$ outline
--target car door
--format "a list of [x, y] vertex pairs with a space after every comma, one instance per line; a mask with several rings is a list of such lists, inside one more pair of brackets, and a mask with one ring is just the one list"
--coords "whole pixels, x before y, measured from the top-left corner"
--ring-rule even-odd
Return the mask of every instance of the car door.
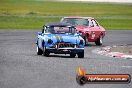
[[92, 19], [90, 20], [91, 22], [90, 28], [91, 32], [91, 40], [94, 41], [95, 41], [99, 38], [100, 34], [100, 28], [98, 24], [95, 20], [96, 19]]

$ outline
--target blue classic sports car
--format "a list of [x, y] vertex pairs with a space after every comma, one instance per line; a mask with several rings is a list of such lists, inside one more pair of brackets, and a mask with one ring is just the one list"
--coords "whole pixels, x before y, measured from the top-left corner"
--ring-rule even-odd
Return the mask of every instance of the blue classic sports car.
[[37, 54], [40, 55], [49, 56], [50, 53], [61, 54], [70, 54], [70, 57], [75, 57], [77, 53], [79, 59], [80, 58], [84, 58], [84, 44], [85, 44], [84, 40], [81, 36], [81, 33], [77, 32], [74, 26], [70, 24], [66, 23], [63, 23], [55, 22], [53, 23], [49, 23], [44, 26], [43, 27], [42, 32], [38, 32], [37, 41], [36, 40], [37, 48]]

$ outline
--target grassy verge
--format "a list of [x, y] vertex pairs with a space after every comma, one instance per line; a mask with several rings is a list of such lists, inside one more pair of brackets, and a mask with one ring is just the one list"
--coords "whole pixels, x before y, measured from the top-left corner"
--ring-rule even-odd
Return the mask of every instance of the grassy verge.
[[0, 3], [0, 29], [40, 29], [45, 23], [50, 22], [59, 21], [61, 17], [66, 16], [76, 15], [79, 16], [91, 16], [96, 18], [102, 26], [103, 26], [107, 29], [120, 29], [131, 30], [132, 28], [132, 5], [130, 4], [119, 4], [93, 3], [77, 3], [71, 2], [73, 3], [65, 2], [53, 2], [37, 0], [1, 0]]
[[31, 16], [0, 16], [1, 19], [0, 20], [1, 24], [0, 22], [0, 29], [38, 29], [42, 28], [43, 25], [48, 22], [52, 22], [59, 21], [59, 18], [54, 17], [56, 18], [43, 17]]

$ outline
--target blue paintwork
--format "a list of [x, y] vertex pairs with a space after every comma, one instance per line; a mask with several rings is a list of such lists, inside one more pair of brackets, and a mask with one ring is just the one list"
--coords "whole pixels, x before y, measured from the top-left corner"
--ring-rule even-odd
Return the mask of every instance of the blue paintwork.
[[[54, 46], [58, 43], [63, 43], [61, 42], [66, 43], [68, 43], [73, 44], [79, 47], [75, 48], [76, 47], [72, 48], [68, 48], [67, 50], [70, 50], [70, 53], [78, 53], [84, 51], [84, 46], [85, 42], [83, 38], [82, 38], [80, 33], [71, 34], [67, 33], [63, 34], [56, 34], [46, 33], [38, 32], [37, 38], [36, 41], [37, 46], [43, 51], [43, 47], [45, 46], [47, 50], [51, 53], [64, 53], [64, 54], [68, 52], [59, 52], [59, 48], [57, 48]], [[52, 42], [51, 44], [49, 43], [48, 43], [49, 38], [50, 40], [51, 38]], [[59, 42], [58, 41], [56, 36], [59, 36], [57, 37], [61, 38]], [[80, 40], [84, 42], [81, 44], [80, 45]], [[52, 46], [52, 50], [51, 48]]]

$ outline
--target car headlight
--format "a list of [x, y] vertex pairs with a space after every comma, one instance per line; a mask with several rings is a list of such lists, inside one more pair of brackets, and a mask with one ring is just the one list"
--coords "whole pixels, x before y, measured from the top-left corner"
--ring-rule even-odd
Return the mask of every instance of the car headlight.
[[48, 43], [51, 44], [54, 42], [50, 39], [48, 39]]

